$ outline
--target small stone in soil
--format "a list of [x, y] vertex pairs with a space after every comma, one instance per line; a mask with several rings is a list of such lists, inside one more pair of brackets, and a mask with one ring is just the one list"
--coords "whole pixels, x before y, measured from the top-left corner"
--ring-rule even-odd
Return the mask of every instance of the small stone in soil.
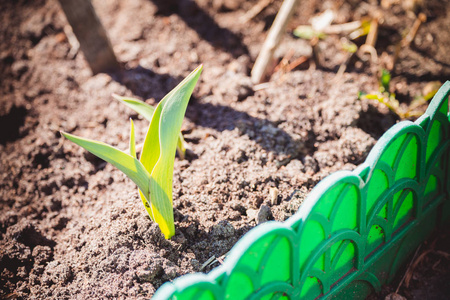
[[215, 237], [225, 237], [225, 238], [234, 236], [235, 234], [235, 229], [231, 223], [226, 220], [222, 220], [217, 224], [213, 226], [212, 231], [212, 235]]
[[385, 298], [385, 300], [406, 300], [406, 298], [396, 293], [392, 293], [388, 295]]
[[143, 282], [150, 282], [156, 277], [160, 275], [163, 269], [160, 263], [155, 263], [157, 264], [152, 264], [145, 269], [138, 270], [136, 271], [136, 275], [142, 283]]
[[177, 276], [176, 267], [170, 266], [172, 267], [169, 267], [165, 268], [165, 274], [170, 278], [168, 279], [173, 279]]
[[277, 188], [275, 187], [271, 187], [269, 190], [269, 199], [272, 206], [278, 204], [278, 196], [279, 192]]
[[268, 221], [269, 220], [273, 219], [273, 216], [270, 208], [266, 205], [262, 205], [260, 208], [256, 217], [256, 221], [257, 225]]
[[194, 269], [194, 270], [198, 270], [200, 266], [200, 264], [198, 260], [196, 259], [191, 259], [190, 264], [191, 262], [191, 264]]
[[256, 220], [256, 217], [258, 213], [258, 210], [252, 209], [248, 209], [247, 211], [246, 209], [246, 213], [249, 219], [249, 221], [254, 220]]

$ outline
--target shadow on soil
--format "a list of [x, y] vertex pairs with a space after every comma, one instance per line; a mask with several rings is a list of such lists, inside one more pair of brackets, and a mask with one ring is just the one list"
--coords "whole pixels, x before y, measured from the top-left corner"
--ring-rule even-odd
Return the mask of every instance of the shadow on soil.
[[158, 8], [157, 14], [167, 16], [175, 13], [182, 18], [187, 25], [196, 31], [201, 38], [209, 42], [213, 46], [223, 50], [229, 53], [235, 57], [238, 57], [244, 54], [249, 54], [247, 46], [242, 42], [241, 37], [228, 29], [218, 25], [213, 18], [193, 1], [191, 0], [151, 0]]
[[171, 90], [180, 82], [183, 80], [183, 77], [174, 77], [168, 74], [159, 74], [149, 69], [140, 66], [130, 69], [124, 69], [118, 72], [108, 74], [112, 77], [112, 79], [128, 88], [134, 95], [140, 97], [145, 100], [152, 98], [157, 102], [158, 102]]
[[400, 119], [394, 113], [390, 112], [386, 115], [379, 112], [377, 108], [373, 105], [369, 103], [367, 111], [361, 111], [359, 119], [357, 121], [357, 126], [365, 132], [371, 135], [374, 139], [378, 139], [390, 128]]
[[27, 112], [26, 108], [22, 106], [13, 106], [10, 111], [6, 114], [0, 117], [0, 128], [4, 128], [0, 132], [0, 144], [4, 145], [8, 142], [14, 141], [20, 138], [21, 136], [20, 132], [20, 128], [24, 125], [25, 119]]
[[277, 122], [272, 122], [266, 119], [262, 119], [251, 116], [247, 112], [238, 111], [228, 106], [205, 103], [201, 103], [197, 101], [191, 101], [186, 112], [186, 117], [199, 126], [211, 128], [221, 132], [227, 130], [239, 129], [240, 134], [246, 135], [252, 140], [256, 142], [266, 150], [280, 154], [287, 154], [294, 158], [300, 155], [305, 145], [305, 141], [299, 141], [295, 140], [285, 131], [279, 128]]
[[[206, 103], [202, 103], [192, 98], [187, 108], [186, 117], [196, 124], [200, 126], [214, 129], [221, 132], [227, 130], [231, 130], [238, 128], [241, 134], [246, 135], [252, 140], [261, 145], [265, 150], [280, 154], [284, 154], [291, 155], [292, 158], [296, 158], [300, 153], [298, 149], [304, 147], [304, 142], [296, 141], [286, 132], [278, 127], [279, 124], [267, 120], [254, 117], [245, 112], [238, 111], [228, 106]], [[135, 68], [110, 74], [114, 80], [130, 89], [133, 94], [144, 99], [154, 98], [158, 102], [184, 78], [180, 77], [173, 77], [167, 74], [158, 74], [151, 70], [139, 66]]]

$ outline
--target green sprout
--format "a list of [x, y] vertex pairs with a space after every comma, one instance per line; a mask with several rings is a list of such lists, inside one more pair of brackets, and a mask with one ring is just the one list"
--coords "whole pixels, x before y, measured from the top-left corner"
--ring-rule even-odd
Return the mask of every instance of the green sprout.
[[379, 92], [366, 94], [368, 93], [360, 92], [358, 94], [358, 99], [367, 99], [376, 100], [383, 104], [396, 114], [402, 119], [410, 118], [419, 116], [423, 114], [423, 111], [416, 110], [421, 106], [431, 99], [435, 95], [439, 88], [441, 84], [439, 81], [429, 82], [423, 92], [423, 95], [415, 98], [406, 108], [402, 108], [399, 101], [396, 98], [395, 93], [390, 93], [390, 87], [391, 75], [388, 70], [383, 69], [380, 76], [379, 81]]
[[351, 54], [356, 53], [358, 49], [357, 45], [354, 43], [350, 41], [345, 40], [341, 42], [342, 49], [347, 52]]
[[315, 30], [312, 26], [305, 25], [301, 25], [294, 29], [293, 34], [299, 38], [307, 40], [311, 40], [316, 37], [319, 39], [325, 39], [327, 36], [324, 32]]
[[[150, 122], [151, 122], [153, 114], [156, 108], [138, 99], [130, 97], [124, 97], [114, 94], [113, 93], [113, 98], [124, 104], [136, 112], [141, 115]], [[182, 133], [180, 131], [176, 151], [181, 160], [184, 160], [186, 150], [184, 145], [185, 143]]]
[[151, 219], [158, 224], [166, 239], [171, 238], [175, 233], [172, 193], [173, 172], [176, 148], [180, 140], [180, 131], [184, 115], [191, 95], [202, 70], [202, 66], [199, 66], [178, 85], [162, 99], [150, 115], [148, 108], [133, 102], [134, 108], [140, 109], [140, 113], [151, 120], [144, 142], [139, 161], [136, 156], [134, 124], [131, 120], [130, 147], [130, 154], [104, 143], [79, 137], [61, 131], [62, 135], [100, 158], [112, 164], [128, 176], [138, 187], [141, 199]]
[[385, 92], [389, 93], [391, 77], [391, 75], [389, 71], [385, 69], [382, 69], [381, 75], [380, 78], [380, 84], [379, 82], [380, 88], [380, 92], [384, 93]]
[[367, 36], [370, 30], [371, 20], [366, 18], [363, 18], [361, 21], [361, 26], [356, 29], [349, 34], [349, 38], [352, 40], [356, 40], [358, 38], [365, 36]]

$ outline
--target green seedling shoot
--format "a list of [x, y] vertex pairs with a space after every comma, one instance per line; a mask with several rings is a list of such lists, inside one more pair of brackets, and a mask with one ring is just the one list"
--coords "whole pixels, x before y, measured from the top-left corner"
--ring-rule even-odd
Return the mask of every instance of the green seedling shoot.
[[410, 118], [419, 116], [423, 114], [423, 111], [416, 110], [421, 106], [431, 99], [436, 93], [440, 87], [441, 83], [437, 81], [428, 83], [424, 90], [423, 95], [418, 97], [411, 102], [406, 108], [402, 108], [399, 101], [396, 98], [395, 93], [390, 93], [390, 87], [391, 75], [389, 71], [383, 69], [380, 76], [379, 81], [379, 92], [375, 93], [369, 93], [359, 92], [358, 99], [368, 99], [375, 100], [383, 104], [396, 114], [402, 119]]
[[[141, 115], [150, 122], [151, 122], [153, 114], [156, 108], [138, 99], [129, 97], [124, 97], [114, 94], [113, 93], [113, 98], [124, 104], [136, 112]], [[185, 157], [186, 150], [184, 145], [185, 143], [182, 133], [180, 131], [176, 150], [178, 155], [182, 161]]]
[[323, 32], [321, 31], [317, 31], [311, 26], [305, 25], [301, 25], [294, 29], [293, 34], [299, 38], [307, 40], [311, 40], [316, 37], [320, 39], [324, 39], [328, 36]]
[[293, 33], [296, 37], [307, 40], [310, 40], [316, 37], [321, 40], [326, 38], [329, 34], [344, 34], [348, 36], [352, 41], [360, 37], [367, 35], [370, 30], [371, 21], [366, 18], [361, 19], [363, 20], [340, 24], [330, 25], [326, 26], [321, 29], [317, 29], [310, 25], [299, 25], [294, 29]]
[[191, 95], [202, 70], [202, 66], [199, 66], [160, 101], [150, 116], [149, 109], [135, 103], [135, 108], [141, 109], [142, 113], [145, 117], [149, 116], [150, 123], [139, 160], [136, 156], [134, 125], [131, 120], [130, 147], [130, 154], [104, 143], [79, 137], [61, 131], [62, 135], [100, 158], [112, 164], [128, 176], [138, 187], [140, 196], [151, 219], [158, 224], [166, 239], [171, 238], [175, 233], [173, 210], [172, 190], [174, 162], [176, 149], [180, 139], [180, 131], [185, 112]]

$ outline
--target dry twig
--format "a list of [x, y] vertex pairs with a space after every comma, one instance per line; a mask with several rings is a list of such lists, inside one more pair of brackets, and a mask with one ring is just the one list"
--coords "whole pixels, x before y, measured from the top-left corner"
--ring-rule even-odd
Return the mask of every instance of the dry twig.
[[397, 294], [400, 288], [408, 274], [413, 272], [413, 270], [411, 270], [411, 268], [414, 262], [414, 260], [418, 253], [422, 245], [420, 245], [416, 250], [414, 255], [413, 258], [408, 266], [407, 270], [406, 270], [405, 274], [399, 284], [395, 292], [395, 294]]
[[413, 260], [413, 263], [410, 268], [405, 275], [405, 281], [404, 279], [405, 285], [408, 289], [409, 288], [410, 280], [411, 280], [413, 275], [416, 268], [424, 259], [427, 255], [433, 251], [434, 250], [430, 249], [425, 251], [415, 260]]
[[426, 22], [426, 16], [424, 13], [420, 13], [416, 19], [411, 29], [405, 37], [396, 45], [394, 55], [390, 69], [393, 70], [395, 66], [399, 56], [400, 52], [401, 49], [405, 47], [409, 47], [412, 42], [413, 42], [422, 23]]
[[265, 8], [271, 4], [274, 0], [261, 0], [240, 18], [241, 23], [244, 24], [251, 20], [252, 19], [262, 12]]
[[254, 66], [252, 70], [251, 75], [252, 82], [256, 84], [261, 82], [264, 78], [268, 72], [268, 67], [273, 57], [275, 51], [280, 42], [285, 29], [288, 22], [290, 18], [293, 13], [298, 0], [284, 0], [284, 1], [278, 13], [272, 26], [269, 31], [268, 35], [263, 45], [260, 53], [257, 58]]
[[277, 72], [281, 70], [284, 70], [289, 63], [289, 60], [294, 56], [295, 52], [295, 50], [291, 48], [285, 55], [281, 60], [279, 64], [274, 68], [274, 72]]
[[290, 49], [280, 62], [274, 69], [274, 73], [279, 72], [287, 73], [291, 71], [300, 65], [308, 60], [308, 57], [304, 56], [299, 57], [294, 60], [291, 63], [290, 61], [294, 55], [295, 53], [294, 49]]
[[332, 34], [336, 34], [349, 33], [356, 30], [360, 28], [362, 23], [361, 21], [355, 21], [346, 23], [330, 25], [323, 29], [323, 33], [331, 35]]
[[312, 49], [312, 57], [315, 65], [314, 68], [318, 66], [322, 66], [323, 64], [323, 60], [321, 51], [319, 45], [319, 38], [317, 37], [313, 37], [310, 42]]
[[375, 47], [376, 41], [377, 41], [378, 33], [379, 22], [381, 17], [381, 14], [378, 12], [376, 12], [371, 22], [370, 27], [369, 33], [368, 33], [365, 44], [370, 46]]

